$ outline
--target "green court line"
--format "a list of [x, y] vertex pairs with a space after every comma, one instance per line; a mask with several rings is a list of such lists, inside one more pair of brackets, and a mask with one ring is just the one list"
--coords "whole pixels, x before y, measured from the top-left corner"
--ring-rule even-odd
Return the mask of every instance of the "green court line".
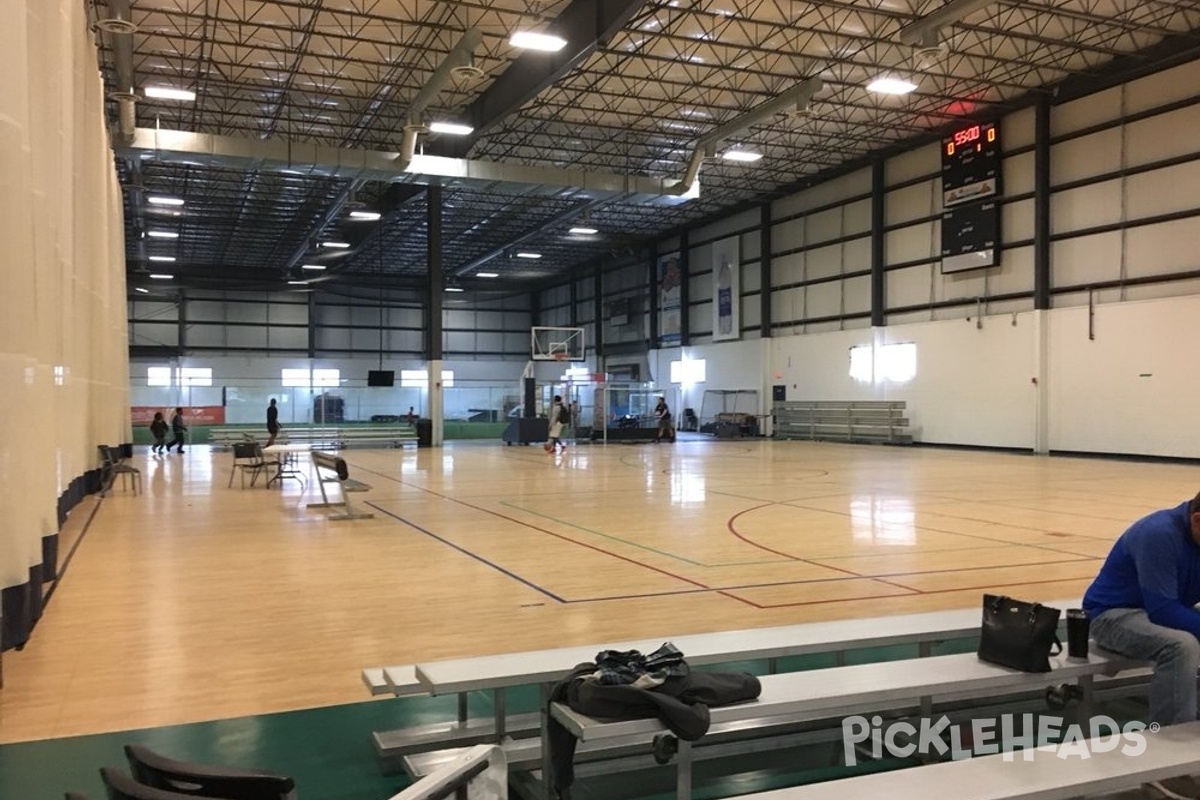
[[508, 507], [596, 536], [607, 539], [650, 552], [695, 566], [706, 568], [752, 565], [795, 563], [795, 559], [774, 559], [728, 562], [712, 564], [697, 561], [678, 555], [651, 547], [623, 538], [605, 533], [582, 526], [508, 502], [501, 501], [501, 505]]

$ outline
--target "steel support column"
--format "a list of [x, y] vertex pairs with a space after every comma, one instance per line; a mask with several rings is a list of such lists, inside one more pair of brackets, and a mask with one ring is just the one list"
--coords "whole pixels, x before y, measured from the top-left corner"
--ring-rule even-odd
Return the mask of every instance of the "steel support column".
[[872, 163], [871, 224], [871, 327], [882, 327], [886, 324], [885, 301], [885, 226], [885, 204], [886, 190], [884, 161], [878, 160]]

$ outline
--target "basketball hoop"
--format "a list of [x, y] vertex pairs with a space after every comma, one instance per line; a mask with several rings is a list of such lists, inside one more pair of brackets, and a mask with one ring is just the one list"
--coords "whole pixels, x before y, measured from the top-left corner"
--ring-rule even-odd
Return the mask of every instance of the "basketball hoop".
[[563, 352], [554, 352], [553, 355], [553, 359], [558, 362], [563, 362], [567, 360], [567, 353]]

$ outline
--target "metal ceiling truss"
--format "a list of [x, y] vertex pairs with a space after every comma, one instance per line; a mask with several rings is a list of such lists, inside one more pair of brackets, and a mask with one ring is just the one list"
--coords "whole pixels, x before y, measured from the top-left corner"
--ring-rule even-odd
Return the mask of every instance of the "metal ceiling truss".
[[[996, 117], [1061, 84], [1079, 85], [1117, 65], [1131, 71], [1200, 43], [1200, 5], [1182, 0], [950, 0], [720, 0], [110, 0], [139, 30], [123, 39], [100, 33], [102, 67], [114, 91], [119, 56], [138, 89], [159, 83], [196, 90], [194, 104], [140, 97], [126, 106], [130, 127], [223, 136], [225, 151], [140, 145], [117, 162], [126, 193], [127, 260], [134, 283], [148, 273], [150, 255], [172, 255], [180, 285], [275, 286], [298, 277], [323, 285], [413, 286], [425, 279], [427, 248], [425, 181], [442, 185], [444, 270], [472, 288], [536, 286], [604, 257], [844, 168], [878, 152], [923, 140], [967, 118]], [[570, 42], [558, 55], [522, 52], [506, 42], [516, 30], [557, 32]], [[823, 86], [807, 106], [755, 118], [753, 112], [813, 77]], [[864, 85], [883, 72], [918, 77], [918, 90], [900, 98], [874, 96]], [[666, 200], [701, 155], [699, 199], [651, 204], [655, 192]], [[470, 121], [476, 130], [463, 138], [415, 130], [435, 120]], [[407, 131], [417, 142], [413, 165], [427, 171], [424, 178], [394, 168]], [[565, 234], [569, 219], [585, 210], [601, 235], [581, 238]], [[346, 213], [352, 198], [384, 214], [377, 223], [350, 223]], [[761, 152], [755, 164], [730, 164], [713, 157], [725, 146]], [[154, 192], [184, 199], [179, 215], [144, 205]], [[342, 256], [312, 245], [335, 236], [355, 245]], [[109, 17], [109, 0], [87, 0], [97, 20]], [[328, 266], [317, 278], [298, 269], [313, 257]], [[471, 277], [482, 266], [502, 275], [492, 283]], [[517, 259], [516, 248], [537, 250], [542, 259]], [[167, 229], [179, 239], [148, 238], [145, 233]]]

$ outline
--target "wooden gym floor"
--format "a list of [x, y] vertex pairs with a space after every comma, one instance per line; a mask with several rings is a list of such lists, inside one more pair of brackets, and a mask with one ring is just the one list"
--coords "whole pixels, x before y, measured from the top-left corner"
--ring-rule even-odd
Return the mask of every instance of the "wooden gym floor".
[[979, 451], [750, 440], [720, 441], [704, 437], [663, 445], [574, 445], [563, 455], [489, 442], [453, 442], [440, 449], [346, 451], [352, 474], [375, 488], [354, 498], [375, 519], [335, 522], [305, 504], [321, 498], [314, 482], [286, 481], [282, 489], [227, 487], [232, 456], [200, 447], [161, 457], [137, 454], [145, 489], [140, 497], [117, 489], [105, 500], [90, 498], [72, 512], [60, 546], [66, 570], [28, 647], [4, 657], [5, 687], [0, 693], [0, 744], [363, 702], [362, 667], [645, 637], [647, 648], [678, 634], [977, 605], [986, 590], [1037, 600], [1081, 595], [1115, 538], [1139, 515], [1187, 500], [1200, 486], [1193, 464], [1050, 457]]

